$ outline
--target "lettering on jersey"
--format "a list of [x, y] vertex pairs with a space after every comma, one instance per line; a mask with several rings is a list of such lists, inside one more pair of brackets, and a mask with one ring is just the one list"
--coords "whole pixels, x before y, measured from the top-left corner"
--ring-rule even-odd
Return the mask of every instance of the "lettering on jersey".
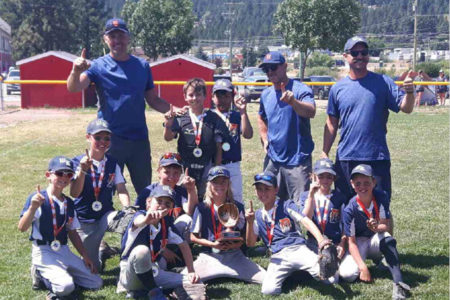
[[283, 233], [286, 233], [290, 231], [291, 227], [291, 223], [289, 218], [284, 218], [279, 220], [280, 227]]
[[335, 209], [333, 208], [330, 213], [329, 220], [330, 223], [338, 223], [340, 220], [340, 211], [339, 209]]
[[188, 128], [184, 129], [184, 134], [189, 135], [195, 135], [194, 130], [195, 129], [191, 129]]

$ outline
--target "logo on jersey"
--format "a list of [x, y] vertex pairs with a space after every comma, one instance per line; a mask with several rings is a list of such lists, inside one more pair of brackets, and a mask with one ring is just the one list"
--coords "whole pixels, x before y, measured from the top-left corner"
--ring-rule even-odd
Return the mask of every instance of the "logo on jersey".
[[289, 218], [284, 218], [279, 220], [280, 227], [283, 233], [286, 233], [290, 231], [291, 227], [291, 222]]
[[194, 129], [191, 129], [187, 128], [184, 130], [184, 134], [189, 135], [194, 135], [195, 133], [194, 134]]
[[329, 218], [330, 219], [329, 222], [332, 223], [338, 223], [340, 220], [340, 211], [339, 209], [335, 209], [333, 208], [330, 213]]
[[107, 186], [108, 188], [112, 188], [114, 184], [115, 174], [116, 173], [113, 173], [109, 174], [109, 177], [107, 182]]
[[230, 123], [229, 130], [230, 135], [234, 140], [234, 137], [238, 137], [238, 124]]
[[182, 208], [180, 207], [175, 207], [171, 210], [171, 214], [174, 218], [174, 219], [178, 218], [178, 217], [181, 213], [182, 212]]

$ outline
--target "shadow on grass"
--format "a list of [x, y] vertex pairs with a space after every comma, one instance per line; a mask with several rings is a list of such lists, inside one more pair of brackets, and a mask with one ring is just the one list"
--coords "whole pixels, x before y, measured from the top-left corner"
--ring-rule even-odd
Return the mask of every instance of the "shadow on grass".
[[399, 255], [399, 259], [401, 263], [401, 265], [410, 265], [411, 267], [418, 268], [427, 269], [431, 268], [435, 266], [448, 266], [449, 264], [449, 258], [450, 257], [441, 255], [433, 256], [424, 255], [418, 254], [420, 255], [409, 253], [407, 254], [401, 254]]

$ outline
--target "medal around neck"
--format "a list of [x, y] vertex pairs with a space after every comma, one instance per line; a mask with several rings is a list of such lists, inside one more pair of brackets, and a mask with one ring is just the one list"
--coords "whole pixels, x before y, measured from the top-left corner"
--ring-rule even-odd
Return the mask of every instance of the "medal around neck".
[[229, 151], [231, 147], [229, 143], [227, 142], [226, 142], [222, 144], [222, 147], [223, 151]]
[[201, 157], [203, 153], [202, 154], [202, 149], [198, 147], [196, 147], [193, 151], [193, 153], [194, 157], [199, 158]]
[[101, 210], [102, 208], [102, 203], [99, 201], [97, 200], [92, 203], [92, 207], [93, 211], [97, 212]]
[[50, 246], [53, 251], [59, 251], [61, 247], [61, 245], [60, 241], [56, 240], [55, 240], [51, 242]]

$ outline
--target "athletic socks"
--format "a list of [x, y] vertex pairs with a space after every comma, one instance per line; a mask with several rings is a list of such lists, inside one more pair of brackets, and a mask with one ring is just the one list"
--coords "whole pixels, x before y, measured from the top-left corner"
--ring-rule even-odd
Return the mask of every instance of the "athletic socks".
[[400, 269], [400, 266], [398, 252], [396, 248], [396, 241], [393, 237], [389, 236], [384, 238], [380, 241], [380, 250], [384, 256], [388, 264], [388, 267], [392, 275], [394, 283], [398, 283], [403, 281], [402, 276]]

